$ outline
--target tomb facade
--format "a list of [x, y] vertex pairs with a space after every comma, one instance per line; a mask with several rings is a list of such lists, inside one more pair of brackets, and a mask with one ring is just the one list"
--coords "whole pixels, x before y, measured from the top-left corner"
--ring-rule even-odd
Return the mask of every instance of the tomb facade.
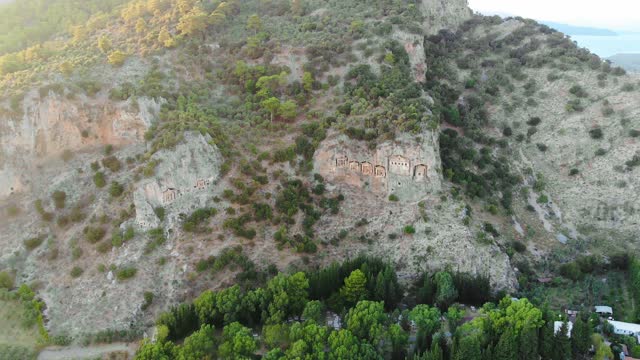
[[201, 190], [205, 188], [206, 186], [206, 180], [202, 179], [198, 179], [195, 184], [194, 187], [196, 189]]
[[419, 164], [415, 166], [413, 176], [415, 181], [425, 181], [427, 177], [427, 166], [423, 164]]
[[176, 199], [178, 191], [174, 188], [167, 188], [166, 190], [162, 192], [162, 203], [164, 204], [168, 204], [172, 202]]
[[409, 176], [410, 174], [410, 160], [405, 157], [401, 155], [391, 155], [388, 160], [388, 164], [389, 172], [395, 174]]
[[348, 165], [348, 158], [345, 156], [340, 156], [336, 157], [336, 167], [339, 168], [346, 168]]
[[380, 165], [376, 165], [375, 168], [375, 177], [382, 178], [386, 177], [386, 171], [385, 167]]
[[373, 175], [373, 166], [371, 163], [364, 161], [366, 162], [362, 162], [361, 167], [362, 174], [365, 176], [369, 176]]

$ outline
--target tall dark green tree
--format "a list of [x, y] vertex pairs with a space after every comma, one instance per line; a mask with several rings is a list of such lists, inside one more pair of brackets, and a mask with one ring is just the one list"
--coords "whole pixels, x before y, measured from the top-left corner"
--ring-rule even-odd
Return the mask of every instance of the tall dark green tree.
[[572, 357], [572, 346], [571, 341], [568, 334], [568, 326], [566, 322], [564, 322], [558, 332], [554, 334], [553, 341], [553, 345], [552, 360], [570, 360]]
[[510, 360], [517, 359], [517, 344], [515, 336], [511, 331], [505, 331], [501, 336], [495, 348], [494, 355], [494, 360]]
[[551, 359], [553, 348], [553, 339], [554, 333], [553, 322], [556, 315], [549, 310], [548, 304], [545, 303], [540, 309], [542, 313], [542, 320], [544, 321], [544, 325], [539, 329], [538, 354], [544, 359]]
[[435, 296], [436, 288], [435, 284], [431, 276], [427, 273], [424, 273], [421, 285], [418, 290], [417, 299], [418, 303], [425, 304], [433, 304], [435, 300]]
[[459, 340], [456, 348], [454, 354], [453, 360], [482, 359], [481, 350], [481, 345], [479, 340], [477, 336], [464, 336]]
[[518, 342], [518, 360], [539, 360], [538, 349], [538, 333], [537, 329], [533, 328], [527, 328], [522, 331], [519, 337]]
[[571, 341], [572, 351], [574, 358], [580, 360], [587, 359], [588, 354], [591, 344], [591, 337], [592, 331], [591, 327], [588, 322], [588, 319], [586, 319], [582, 316], [578, 316], [573, 326], [571, 336]]

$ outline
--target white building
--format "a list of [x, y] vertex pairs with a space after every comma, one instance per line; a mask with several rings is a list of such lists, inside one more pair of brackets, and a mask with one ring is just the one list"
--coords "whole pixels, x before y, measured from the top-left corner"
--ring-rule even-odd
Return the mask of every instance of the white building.
[[611, 316], [613, 315], [613, 311], [611, 307], [609, 306], [595, 306], [595, 312], [602, 316]]
[[613, 327], [615, 334], [631, 336], [635, 337], [640, 343], [640, 324], [629, 323], [617, 321], [610, 320], [608, 321]]

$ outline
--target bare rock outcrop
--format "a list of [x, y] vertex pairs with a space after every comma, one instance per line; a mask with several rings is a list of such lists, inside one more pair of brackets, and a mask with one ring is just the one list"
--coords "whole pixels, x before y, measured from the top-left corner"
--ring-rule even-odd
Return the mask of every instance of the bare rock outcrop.
[[65, 152], [75, 152], [105, 144], [122, 145], [141, 141], [145, 131], [155, 120], [163, 102], [145, 98], [138, 99], [135, 104], [129, 101], [115, 103], [103, 96], [93, 99], [79, 95], [75, 101], [51, 93], [43, 99], [33, 92], [24, 98], [22, 116], [0, 119], [0, 197], [30, 189], [31, 178], [35, 175], [36, 167], [47, 163], [54, 157], [58, 157]]
[[423, 30], [428, 34], [434, 34], [443, 29], [454, 29], [472, 16], [472, 12], [468, 5], [468, 0], [422, 0], [420, 4], [420, 9], [424, 17]]
[[199, 207], [206, 202], [208, 194], [205, 190], [214, 184], [220, 176], [220, 167], [222, 163], [222, 156], [209, 135], [202, 135], [198, 133], [185, 133], [183, 142], [172, 149], [164, 149], [157, 152], [152, 156], [152, 161], [158, 161], [154, 177], [139, 182], [134, 193], [134, 202], [136, 209], [136, 224], [144, 229], [157, 227], [160, 222], [153, 210], [157, 207], [165, 207], [168, 211], [167, 218], [170, 224], [178, 221], [177, 214], [181, 212], [189, 213], [191, 209]]
[[351, 186], [387, 197], [392, 194], [403, 200], [411, 200], [441, 190], [441, 167], [437, 142], [437, 134], [428, 131], [416, 137], [405, 134], [400, 136], [395, 141], [388, 141], [378, 144], [375, 149], [369, 149], [366, 143], [350, 139], [344, 135], [333, 134], [323, 141], [314, 156], [314, 170], [331, 182], [345, 186]]

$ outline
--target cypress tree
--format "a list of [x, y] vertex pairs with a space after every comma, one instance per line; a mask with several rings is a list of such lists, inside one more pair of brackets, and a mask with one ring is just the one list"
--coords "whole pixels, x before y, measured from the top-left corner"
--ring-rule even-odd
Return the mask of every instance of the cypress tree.
[[518, 360], [538, 360], [538, 334], [536, 328], [526, 328], [520, 335], [518, 347]]
[[494, 359], [499, 360], [512, 360], [517, 358], [517, 345], [515, 337], [512, 332], [507, 330], [501, 336], [495, 349], [494, 355]]
[[584, 319], [583, 316], [578, 316], [572, 330], [571, 339], [572, 351], [575, 358], [580, 360], [582, 359], [586, 359], [591, 343], [591, 328], [588, 323], [588, 319]]
[[540, 329], [540, 333], [538, 345], [538, 351], [540, 356], [544, 359], [552, 359], [553, 347], [554, 330], [553, 323], [553, 316], [545, 305], [542, 310], [543, 312], [543, 318], [545, 321], [545, 325]]
[[460, 339], [453, 358], [455, 360], [481, 359], [481, 348], [479, 340], [476, 336], [465, 336]]
[[566, 322], [564, 322], [561, 327], [557, 334], [554, 335], [553, 340], [553, 345], [552, 360], [568, 360], [572, 358], [571, 353], [571, 343], [570, 339], [568, 335], [568, 327]]

